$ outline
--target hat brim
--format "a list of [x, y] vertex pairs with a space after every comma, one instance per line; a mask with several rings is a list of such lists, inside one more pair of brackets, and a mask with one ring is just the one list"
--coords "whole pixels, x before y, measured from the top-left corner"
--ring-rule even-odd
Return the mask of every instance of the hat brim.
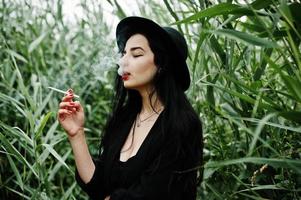
[[116, 35], [117, 43], [119, 50], [123, 50], [125, 46], [126, 41], [134, 34], [139, 33], [143, 34], [144, 33], [155, 36], [165, 43], [169, 49], [171, 53], [172, 57], [175, 61], [174, 63], [180, 66], [174, 68], [175, 77], [176, 81], [180, 82], [181, 87], [185, 92], [189, 88], [190, 82], [190, 77], [188, 67], [185, 59], [178, 59], [181, 57], [179, 52], [176, 51], [177, 47], [168, 32], [164, 30], [164, 28], [160, 26], [156, 23], [151, 20], [145, 18], [133, 16], [132, 17], [128, 17], [121, 20], [117, 26], [116, 31]]

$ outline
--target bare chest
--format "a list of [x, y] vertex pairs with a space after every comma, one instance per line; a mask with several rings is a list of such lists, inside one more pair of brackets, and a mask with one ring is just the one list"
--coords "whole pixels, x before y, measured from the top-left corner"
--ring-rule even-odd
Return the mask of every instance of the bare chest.
[[[154, 120], [151, 120], [142, 124], [141, 124], [138, 128], [136, 123], [133, 124], [131, 129], [126, 140], [121, 149], [120, 156], [120, 161], [125, 162], [130, 158], [136, 155], [144, 141], [149, 133], [155, 122], [155, 118]], [[134, 135], [133, 133], [134, 130]]]

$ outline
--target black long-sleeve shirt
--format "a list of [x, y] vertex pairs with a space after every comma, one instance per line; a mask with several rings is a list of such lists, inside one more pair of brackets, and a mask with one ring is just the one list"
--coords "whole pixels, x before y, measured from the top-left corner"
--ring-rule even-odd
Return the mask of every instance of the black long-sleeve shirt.
[[[117, 143], [115, 151], [104, 150], [98, 158], [93, 160], [95, 164], [96, 168], [92, 178], [87, 184], [83, 182], [76, 170], [76, 179], [81, 188], [88, 194], [91, 199], [96, 200], [101, 200], [108, 196], [113, 200], [172, 200], [195, 200], [196, 196], [196, 181], [197, 171], [193, 170], [187, 173], [178, 172], [184, 169], [196, 167], [195, 165], [191, 166], [191, 160], [199, 160], [196, 158], [192, 158], [183, 154], [177, 154], [179, 147], [172, 135], [166, 140], [162, 141], [159, 132], [162, 131], [162, 111], [158, 118], [141, 145], [136, 155], [130, 158], [125, 162], [119, 160], [120, 151], [125, 141], [127, 134], [119, 134], [124, 136], [120, 137], [116, 137]], [[123, 122], [119, 129], [123, 133], [129, 133], [134, 119], [133, 117]], [[113, 157], [113, 165], [109, 167], [111, 172], [108, 177], [105, 170], [107, 159]], [[194, 156], [199, 157], [201, 152], [196, 150]], [[194, 141], [186, 141], [181, 145], [186, 145]], [[199, 130], [192, 130], [194, 126], [192, 125], [192, 129], [186, 131], [201, 131]], [[199, 133], [191, 133], [194, 134], [201, 134]], [[119, 152], [114, 154], [113, 152]]]

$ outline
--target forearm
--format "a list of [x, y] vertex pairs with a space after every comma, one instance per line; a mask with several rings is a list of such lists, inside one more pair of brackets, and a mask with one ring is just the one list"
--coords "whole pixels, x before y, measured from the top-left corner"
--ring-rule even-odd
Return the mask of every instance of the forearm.
[[76, 135], [72, 137], [68, 137], [72, 148], [75, 160], [76, 167], [80, 177], [83, 181], [84, 183], [88, 183], [91, 179], [94, 173], [95, 169], [95, 167], [86, 142], [84, 131], [82, 128]]

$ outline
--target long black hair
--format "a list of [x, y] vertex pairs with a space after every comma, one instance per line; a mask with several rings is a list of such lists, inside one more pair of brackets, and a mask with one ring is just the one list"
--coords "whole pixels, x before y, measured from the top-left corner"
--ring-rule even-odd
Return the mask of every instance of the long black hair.
[[[159, 42], [155, 35], [149, 34], [142, 31], [137, 32], [133, 31], [127, 34], [123, 39], [122, 45], [119, 48], [120, 52], [123, 52], [127, 40], [133, 35], [138, 33], [143, 35], [147, 38], [149, 46], [154, 54], [154, 62], [158, 69], [153, 81], [154, 89], [149, 95], [149, 101], [155, 93], [164, 106], [164, 112], [162, 116], [162, 129], [160, 138], [167, 141], [169, 137], [175, 137], [175, 144], [177, 153], [179, 156], [184, 153], [187, 160], [187, 167], [186, 171], [192, 170], [190, 168], [194, 168], [201, 167], [203, 163], [203, 158], [202, 154], [203, 148], [202, 125], [197, 113], [194, 110], [187, 98], [184, 91], [174, 77], [172, 69], [178, 67], [177, 63], [168, 51], [169, 47]], [[106, 145], [111, 145], [111, 141], [116, 137], [112, 135], [111, 130], [115, 127], [127, 116], [136, 116], [141, 111], [142, 105], [142, 99], [138, 91], [130, 89], [126, 89], [120, 76], [116, 72], [115, 85], [115, 94], [112, 100], [112, 113], [107, 122], [102, 137], [101, 144], [101, 148], [106, 148]], [[198, 182], [200, 182], [202, 177], [202, 173], [200, 173]]]

